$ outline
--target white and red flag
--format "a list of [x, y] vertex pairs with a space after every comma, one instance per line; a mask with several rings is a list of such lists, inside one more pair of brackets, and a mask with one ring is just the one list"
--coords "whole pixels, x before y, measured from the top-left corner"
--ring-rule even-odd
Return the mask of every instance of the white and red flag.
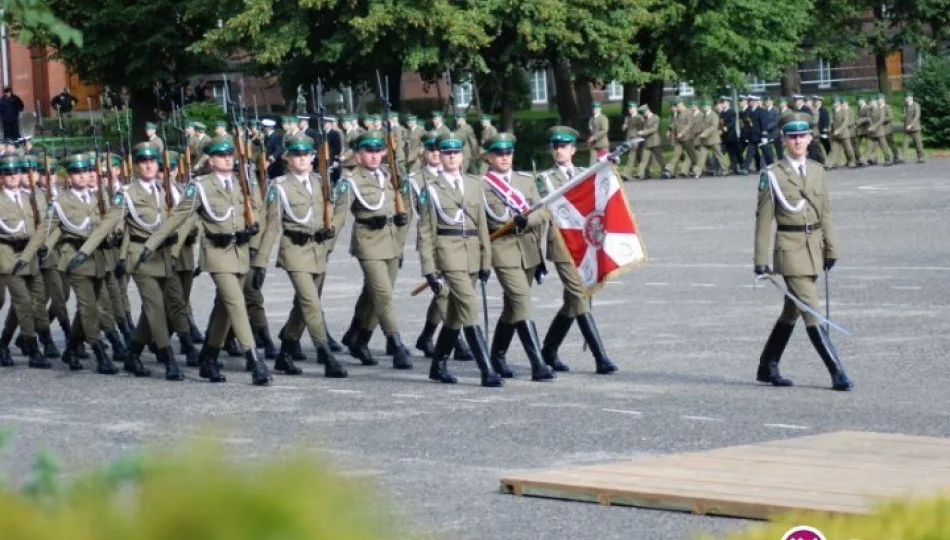
[[566, 247], [576, 266], [584, 286], [589, 290], [597, 288], [612, 276], [645, 263], [647, 257], [636, 222], [611, 161], [604, 159], [578, 174], [550, 196], [544, 198]]

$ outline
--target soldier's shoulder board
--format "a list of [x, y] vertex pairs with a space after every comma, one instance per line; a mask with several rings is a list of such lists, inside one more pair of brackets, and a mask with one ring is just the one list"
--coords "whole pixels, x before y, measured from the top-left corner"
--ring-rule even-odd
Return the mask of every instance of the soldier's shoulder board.
[[281, 183], [285, 181], [286, 177], [285, 175], [281, 175], [283, 176], [279, 176], [272, 179], [271, 182], [277, 184], [277, 183]]
[[278, 197], [278, 193], [277, 191], [278, 189], [276, 185], [270, 185], [272, 186], [268, 189], [267, 196], [267, 202], [270, 203], [274, 201]]
[[808, 158], [807, 162], [809, 171], [810, 170], [815, 167], [815, 170], [819, 170], [824, 171], [824, 165], [818, 162]]
[[769, 180], [768, 170], [763, 170], [760, 174], [758, 190], [760, 191], [764, 191], [768, 189], [770, 184], [770, 178]]

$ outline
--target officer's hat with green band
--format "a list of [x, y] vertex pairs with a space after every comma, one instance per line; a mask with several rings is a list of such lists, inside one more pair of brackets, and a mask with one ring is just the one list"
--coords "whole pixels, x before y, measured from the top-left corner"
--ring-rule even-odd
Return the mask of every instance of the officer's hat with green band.
[[486, 148], [488, 152], [509, 151], [513, 151], [516, 141], [516, 137], [510, 133], [503, 132], [497, 134], [489, 139], [486, 143]]
[[[171, 168], [177, 168], [179, 163], [179, 156], [178, 152], [172, 151], [167, 151], [168, 156], [169, 166]], [[159, 161], [160, 169], [164, 169], [164, 158]]]
[[421, 136], [421, 141], [424, 146], [428, 149], [433, 150], [437, 148], [437, 139], [440, 133], [436, 131], [428, 131]]
[[440, 151], [453, 150], [461, 150], [464, 144], [460, 136], [451, 132], [449, 133], [441, 133], [436, 139], [436, 143]]
[[202, 132], [207, 130], [207, 127], [203, 122], [197, 121], [194, 124], [195, 129]]
[[563, 144], [567, 143], [572, 144], [576, 143], [579, 133], [571, 127], [565, 126], [555, 126], [548, 129], [547, 134], [548, 143], [552, 145], [557, 144]]
[[85, 154], [73, 154], [65, 159], [64, 166], [68, 172], [72, 173], [77, 172], [82, 172], [90, 168], [91, 164], [89, 163]]
[[141, 161], [153, 159], [158, 159], [159, 155], [159, 149], [154, 145], [147, 142], [137, 144], [133, 148], [133, 159], [137, 161]]
[[120, 167], [122, 166], [123, 160], [121, 156], [117, 154], [111, 154], [111, 166], [114, 167]]
[[367, 120], [375, 122], [380, 122], [382, 118], [380, 114], [372, 114], [368, 115]]
[[234, 154], [235, 148], [231, 137], [224, 135], [220, 135], [213, 138], [205, 145], [204, 150], [205, 154], [209, 155], [213, 155], [217, 154], [222, 155]]
[[285, 125], [290, 124], [296, 124], [298, 120], [294, 117], [290, 116], [285, 116], [281, 118], [281, 123]]
[[626, 103], [628, 109], [635, 109], [638, 107], [638, 103], [634, 101], [630, 101]]
[[492, 120], [492, 116], [489, 114], [483, 114], [480, 116], [480, 120], [485, 121], [490, 121]]
[[431, 113], [431, 117], [434, 118], [440, 118], [443, 116], [441, 111], [434, 111]]
[[594, 101], [592, 104], [592, 109], [600, 109], [602, 108], [602, 104], [598, 101]]
[[185, 129], [190, 128], [194, 128], [196, 127], [196, 123], [193, 121], [187, 121], [184, 123], [184, 127]]
[[[38, 160], [38, 165], [37, 170], [42, 173], [46, 173], [47, 169], [46, 168], [47, 159]], [[54, 174], [58, 167], [58, 163], [52, 159], [48, 159], [49, 167], [49, 173]]]
[[226, 129], [227, 127], [227, 122], [223, 121], [217, 121], [213, 124], [216, 129], [218, 128], [222, 128]]
[[416, 122], [417, 120], [417, 116], [412, 114], [409, 114], [405, 116], [405, 122]]
[[383, 148], [385, 137], [381, 131], [375, 130], [370, 130], [359, 135], [354, 142], [355, 149], [379, 150]]
[[806, 134], [810, 133], [811, 131], [808, 120], [803, 116], [799, 114], [792, 114], [783, 119], [784, 123], [782, 129], [783, 135]]
[[148, 130], [155, 130], [159, 127], [153, 122], [146, 122], [145, 125], [145, 129]]
[[38, 170], [38, 157], [32, 154], [28, 154], [24, 156], [25, 166], [28, 170]]
[[314, 151], [314, 140], [302, 133], [298, 133], [288, 138], [285, 143], [287, 152], [292, 153], [310, 153]]
[[7, 155], [0, 158], [0, 173], [4, 174], [11, 173], [15, 174], [20, 172], [24, 165], [19, 156], [13, 155]]

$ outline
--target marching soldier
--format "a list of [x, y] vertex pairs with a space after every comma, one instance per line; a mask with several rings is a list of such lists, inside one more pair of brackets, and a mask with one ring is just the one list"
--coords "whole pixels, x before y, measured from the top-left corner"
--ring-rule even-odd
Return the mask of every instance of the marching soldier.
[[660, 130], [660, 117], [652, 112], [647, 104], [639, 106], [639, 111], [643, 117], [643, 125], [642, 129], [636, 132], [634, 136], [644, 138], [642, 145], [643, 150], [643, 155], [639, 162], [639, 167], [637, 177], [638, 180], [649, 178], [649, 167], [652, 161], [659, 166], [661, 173], [664, 171], [665, 165], [662, 151]]
[[[807, 115], [797, 114], [787, 117], [783, 129], [783, 136], [786, 152], [785, 159], [760, 175], [755, 233], [754, 270], [757, 276], [766, 276], [774, 273], [783, 277], [790, 293], [817, 312], [819, 305], [816, 284], [819, 273], [832, 269], [838, 257], [837, 244], [824, 169], [820, 163], [807, 159], [807, 149], [812, 137]], [[834, 390], [850, 390], [853, 385], [846, 375], [826, 330], [812, 313], [802, 311], [790, 298], [786, 297], [783, 310], [768, 339], [761, 356], [756, 380], [778, 386], [792, 386], [792, 381], [780, 375], [779, 362], [799, 316], [804, 319], [807, 334], [829, 371]], [[773, 271], [768, 268], [769, 248], [773, 219], [777, 224], [774, 243]]]
[[831, 137], [832, 139], [832, 150], [830, 158], [830, 164], [832, 168], [836, 168], [844, 160], [846, 165], [850, 168], [856, 168], [855, 156], [851, 143], [852, 133], [851, 129], [852, 121], [849, 109], [844, 106], [843, 99], [839, 96], [834, 96], [833, 101], [833, 113]]
[[892, 164], [901, 164], [903, 161], [900, 156], [901, 155], [894, 140], [893, 129], [893, 111], [884, 94], [879, 94], [878, 99], [882, 112], [883, 119], [882, 128], [884, 136], [884, 141], [892, 157]]
[[692, 173], [694, 177], [699, 178], [702, 174], [710, 153], [712, 153], [718, 167], [717, 171], [712, 172], [712, 176], [724, 176], [728, 173], [725, 167], [725, 158], [721, 150], [721, 142], [719, 133], [720, 125], [719, 115], [712, 111], [711, 101], [705, 99], [702, 103], [702, 120], [699, 124], [697, 141], [700, 149], [697, 162], [694, 166]]
[[154, 147], [158, 149], [159, 153], [163, 152], [165, 146], [164, 142], [156, 133], [158, 125], [152, 122], [147, 122], [145, 125], [145, 130], [146, 134], [147, 142], [151, 143]]
[[448, 303], [444, 323], [436, 341], [429, 373], [429, 379], [448, 384], [457, 384], [457, 378], [449, 372], [447, 365], [448, 355], [457, 343], [460, 333], [464, 334], [481, 373], [481, 385], [485, 387], [502, 387], [504, 382], [493, 370], [488, 358], [488, 349], [483, 331], [478, 325], [478, 297], [475, 291], [476, 278], [484, 283], [490, 278], [492, 263], [492, 252], [485, 209], [485, 198], [478, 178], [465, 174], [461, 167], [463, 140], [454, 133], [442, 133], [437, 138], [442, 168], [438, 175], [420, 189], [420, 259], [422, 270], [431, 289], [437, 295], [448, 289]]
[[777, 108], [773, 106], [772, 96], [766, 95], [764, 99], [764, 104], [765, 124], [764, 131], [767, 132], [767, 145], [771, 146], [775, 159], [782, 159], [783, 153], [780, 130], [781, 124], [781, 111]]
[[676, 175], [676, 169], [681, 159], [685, 160], [683, 170], [687, 172], [696, 160], [692, 143], [693, 136], [690, 130], [692, 122], [692, 118], [682, 98], [678, 98], [672, 109], [674, 116], [670, 124], [670, 140], [673, 145], [673, 155], [671, 161], [667, 163], [666, 167], [661, 178], [667, 179], [672, 178]]
[[473, 162], [479, 155], [479, 142], [474, 130], [467, 122], [464, 112], [456, 112], [455, 117], [455, 128], [454, 133], [463, 140], [463, 162], [462, 169], [464, 173], [468, 173]]
[[869, 156], [868, 160], [871, 165], [876, 164], [879, 149], [883, 155], [883, 166], [890, 166], [892, 158], [886, 142], [884, 125], [885, 117], [883, 107], [883, 99], [872, 97], [869, 101], [869, 114], [870, 122], [867, 133], [869, 140], [868, 152]]
[[914, 101], [913, 93], [907, 92], [905, 95], [904, 120], [903, 155], [909, 155], [909, 145], [912, 140], [914, 142], [917, 158], [917, 163], [925, 163], [925, 156], [921, 138], [921, 112], [920, 105]]
[[[869, 139], [870, 126], [872, 122], [871, 113], [871, 108], [865, 96], [858, 96], [857, 100], [858, 110], [856, 114], [856, 130], [857, 138], [853, 145], [858, 163], [866, 162], [867, 165], [872, 166], [876, 165], [876, 157], [872, 151], [873, 149]], [[862, 143], [867, 143], [866, 154], [867, 159], [863, 161], [861, 149]]]
[[443, 116], [441, 111], [433, 111], [431, 114], [432, 131], [438, 132], [440, 134], [450, 133], [449, 128], [443, 122]]
[[[531, 289], [532, 281], [540, 279], [545, 271], [540, 246], [541, 234], [548, 220], [547, 210], [525, 214], [526, 210], [541, 198], [532, 174], [512, 171], [515, 137], [509, 133], [500, 133], [488, 142], [488, 159], [492, 169], [484, 176], [484, 200], [489, 232], [493, 233], [513, 219], [515, 225], [511, 230], [492, 242], [491, 262], [503, 290], [503, 309], [495, 328], [490, 357], [492, 368], [505, 379], [516, 375], [508, 366], [506, 360], [507, 351], [516, 330], [531, 365], [533, 381], [546, 381], [554, 379], [554, 374], [543, 362], [537, 330], [532, 320]], [[478, 360], [478, 354], [470, 339], [469, 344]]]
[[602, 107], [600, 102], [595, 101], [592, 105], [593, 114], [589, 122], [589, 126], [590, 136], [587, 141], [590, 148], [590, 165], [592, 165], [603, 155], [609, 151], [609, 121], [606, 116], [602, 114]]
[[480, 118], [482, 129], [480, 135], [480, 140], [479, 159], [480, 163], [479, 170], [479, 174], [483, 175], [488, 171], [489, 167], [488, 163], [484, 158], [486, 151], [485, 145], [488, 140], [495, 136], [498, 132], [497, 128], [492, 123], [492, 117], [488, 114], [482, 114]]
[[418, 125], [418, 118], [414, 115], [410, 114], [405, 117], [406, 124], [407, 140], [406, 149], [408, 172], [415, 172], [425, 165], [422, 159], [423, 145], [422, 140], [426, 133], [423, 127]]
[[[548, 230], [547, 249], [547, 259], [553, 262], [563, 287], [563, 302], [547, 332], [541, 352], [545, 362], [556, 371], [569, 371], [569, 367], [558, 358], [558, 350], [575, 319], [576, 319], [586, 342], [594, 355], [596, 374], [611, 374], [619, 369], [608, 357], [589, 305], [590, 297], [582, 283], [576, 267], [557, 227], [551, 225]], [[577, 131], [565, 126], [556, 126], [548, 129], [547, 136], [555, 162], [555, 167], [543, 173], [538, 180], [540, 196], [544, 197], [558, 189], [577, 173], [572, 161], [576, 149]], [[713, 133], [718, 138], [718, 119]]]
[[[325, 201], [323, 197], [322, 182], [329, 181], [311, 170], [314, 153], [313, 140], [300, 133], [287, 140], [286, 150], [289, 174], [275, 179], [268, 190], [266, 224], [261, 237], [260, 248], [252, 262], [253, 274], [252, 282], [254, 289], [260, 290], [264, 282], [269, 256], [280, 228], [281, 232], [278, 255], [278, 263], [289, 275], [296, 294], [296, 304], [302, 312], [303, 320], [317, 349], [318, 363], [324, 365], [325, 376], [331, 378], [346, 378], [348, 373], [338, 362], [329, 348], [319, 291], [326, 270], [328, 241], [335, 237], [335, 231], [342, 225], [346, 210], [344, 197], [334, 202], [334, 225], [327, 227], [323, 221]], [[289, 342], [283, 342], [273, 369], [289, 375], [299, 375], [303, 371], [292, 362]]]
[[728, 96], [720, 96], [719, 101], [721, 105], [720, 114], [720, 133], [724, 148], [730, 159], [730, 172], [736, 175], [739, 171], [742, 160], [739, 142], [738, 127], [738, 123], [736, 111], [732, 107], [732, 99]]
[[244, 210], [246, 196], [234, 174], [234, 143], [230, 137], [219, 136], [212, 139], [205, 149], [213, 172], [193, 180], [185, 189], [183, 199], [169, 217], [144, 245], [139, 261], [145, 261], [176, 231], [193, 215], [198, 215], [205, 236], [201, 243], [201, 256], [205, 270], [210, 274], [215, 284], [220, 301], [213, 307], [204, 346], [199, 356], [200, 368], [199, 375], [213, 382], [225, 382], [226, 378], [220, 373], [217, 359], [229, 326], [233, 328], [251, 372], [253, 385], [267, 385], [271, 378], [267, 367], [258, 357], [243, 294], [243, 285], [249, 269], [249, 243], [255, 232], [256, 223], [247, 222]]
[[820, 140], [822, 160], [819, 160], [823, 163], [827, 163], [827, 155], [831, 150], [831, 119], [828, 109], [823, 104], [823, 97], [820, 95], [813, 95], [812, 98], [817, 117], [817, 128]]
[[[625, 135], [625, 140], [637, 137], [637, 133], [643, 129], [644, 125], [644, 117], [638, 114], [638, 103], [632, 101], [627, 103], [627, 109], [628, 115], [625, 117], [622, 129]], [[628, 180], [633, 175], [633, 171], [637, 169], [636, 164], [643, 159], [643, 146], [642, 142], [629, 152], [623, 173], [623, 177]]]

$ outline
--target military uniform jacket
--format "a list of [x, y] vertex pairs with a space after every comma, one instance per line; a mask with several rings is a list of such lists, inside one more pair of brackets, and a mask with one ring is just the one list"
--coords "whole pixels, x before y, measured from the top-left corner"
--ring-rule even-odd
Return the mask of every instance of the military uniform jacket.
[[[42, 234], [37, 234], [36, 219], [29, 198], [29, 190], [23, 189], [12, 190], [18, 200], [11, 199], [6, 189], [0, 188], [0, 247], [0, 274], [11, 275], [17, 258], [29, 263], [18, 275], [36, 275], [40, 269], [35, 257], [36, 251], [42, 246], [45, 238]], [[37, 193], [37, 209], [44, 208], [45, 204], [41, 194]], [[16, 248], [9, 243], [18, 243], [23, 245]]]
[[627, 116], [624, 121], [622, 128], [625, 134], [625, 138], [628, 139], [636, 137], [638, 132], [643, 129], [644, 123], [644, 117], [638, 114], [637, 115]]
[[606, 116], [602, 114], [598, 114], [590, 119], [589, 126], [593, 141], [590, 147], [596, 150], [603, 150], [609, 148], [609, 122]]
[[[274, 178], [267, 193], [266, 208], [266, 226], [262, 229], [259, 249], [252, 266], [265, 268], [268, 264], [268, 260], [279, 231], [312, 236], [316, 232], [325, 228], [322, 180], [319, 174], [313, 172], [309, 173], [310, 190], [292, 174]], [[301, 244], [284, 234], [280, 234], [277, 265], [289, 272], [302, 272], [314, 274], [325, 274], [329, 241], [320, 242], [311, 241]], [[346, 199], [334, 197], [331, 190], [331, 202], [334, 206], [331, 227], [338, 231], [346, 212]]]
[[[46, 221], [49, 216], [49, 205], [55, 197], [55, 190], [52, 198], [47, 189], [37, 186], [37, 206], [43, 213], [44, 209], [48, 212], [43, 216], [43, 220], [40, 225], [40, 229], [44, 234], [44, 243], [45, 241]], [[59, 249], [48, 249], [48, 253], [44, 259], [40, 261], [40, 268], [45, 270], [48, 269], [56, 269], [59, 261]], [[47, 201], [43, 207], [39, 206], [40, 196], [43, 201]]]
[[[760, 176], [756, 219], [754, 264], [761, 267], [768, 264], [769, 242], [772, 230], [771, 224], [774, 219], [778, 226], [775, 235], [773, 258], [773, 268], [776, 273], [786, 276], [816, 276], [822, 272], [824, 259], [838, 259], [836, 236], [832, 219], [823, 165], [807, 159], [804, 179], [788, 160], [784, 159]], [[768, 178], [769, 171], [774, 175], [774, 182]], [[816, 228], [806, 233], [805, 226]]]
[[690, 132], [692, 141], [696, 144], [700, 144], [700, 137], [705, 119], [702, 110], [697, 110], [690, 113]]
[[[146, 242], [166, 221], [165, 198], [158, 180], [152, 181], [151, 192], [143, 185], [141, 179], [135, 178], [113, 197], [112, 205], [101, 222], [91, 234], [81, 249], [86, 254], [98, 249], [108, 237], [124, 222], [128, 239], [126, 259], [136, 263]], [[171, 257], [168, 249], [153, 249], [153, 255], [135, 270], [130, 269], [132, 273], [159, 278], [171, 275]]]
[[[548, 220], [548, 214], [544, 209], [528, 214], [528, 226], [520, 234], [513, 228], [507, 233], [492, 242], [492, 263], [494, 267], [531, 269], [542, 263], [540, 246], [541, 236], [544, 227]], [[513, 218], [514, 212], [489, 186], [483, 185], [485, 209], [488, 220], [488, 230], [492, 233]], [[509, 183], [523, 194], [529, 206], [541, 199], [533, 176], [528, 173], [511, 171], [509, 175]]]
[[[170, 254], [172, 258], [177, 260], [177, 270], [180, 272], [193, 271], [196, 267], [196, 261], [197, 247], [200, 240], [201, 227], [198, 218], [196, 214], [192, 214], [182, 225], [178, 231], [178, 241], [171, 247]], [[173, 197], [176, 207], [181, 203], [185, 186], [181, 186], [176, 183], [172, 187]]]
[[661, 139], [659, 131], [660, 125], [660, 116], [652, 114], [648, 117], [644, 117], [644, 122], [643, 129], [639, 132], [639, 136], [644, 137], [644, 148], [653, 148], [661, 145]]
[[880, 133], [883, 137], [889, 135], [893, 133], [893, 128], [892, 124], [893, 120], [893, 115], [891, 106], [886, 103], [880, 107], [882, 116], [882, 125]]
[[[397, 258], [401, 253], [405, 234], [392, 221], [395, 211], [395, 197], [404, 195], [395, 190], [388, 174], [381, 168], [374, 173], [363, 167], [357, 167], [350, 173], [342, 176], [337, 186], [338, 196], [351, 203], [350, 210], [354, 217], [350, 247], [350, 254], [358, 259], [375, 260], [385, 260]], [[370, 224], [373, 220], [385, 220], [386, 224], [382, 228], [376, 229]], [[403, 183], [403, 189], [411, 189], [408, 183]]]
[[852, 137], [852, 128], [853, 120], [850, 114], [850, 110], [846, 109], [843, 107], [839, 107], [833, 111], [833, 126], [832, 137], [838, 139], [847, 139]]
[[492, 252], [487, 217], [484, 208], [484, 199], [481, 180], [473, 175], [461, 174], [462, 192], [443, 175], [439, 174], [426, 183], [419, 196], [419, 248], [422, 274], [426, 275], [438, 272], [461, 271], [471, 274], [492, 267]]
[[425, 131], [422, 127], [417, 125], [410, 130], [407, 130], [406, 150], [407, 160], [411, 163], [421, 159], [422, 139]]
[[[205, 235], [232, 235], [243, 232], [250, 224], [245, 222], [244, 207], [245, 196], [242, 192], [237, 175], [233, 174], [228, 177], [231, 184], [230, 190], [226, 190], [222, 181], [215, 172], [195, 179], [185, 187], [183, 198], [165, 222], [144, 245], [157, 254], [158, 248], [172, 232], [179, 230], [190, 217], [197, 216]], [[226, 273], [243, 274], [249, 271], [249, 248], [255, 247], [254, 242], [241, 244], [233, 240], [227, 247], [218, 247], [204, 237], [201, 241], [200, 255], [204, 268], [210, 273]], [[255, 190], [251, 189], [252, 205], [257, 203], [252, 196]]]
[[[573, 259], [567, 249], [564, 243], [560, 233], [552, 221], [548, 229], [546, 259], [556, 263], [573, 263]], [[538, 184], [539, 195], [543, 198], [566, 183], [569, 179], [565, 173], [558, 165], [540, 174], [537, 184]], [[581, 169], [575, 167], [574, 175]]]
[[721, 139], [726, 142], [733, 142], [737, 140], [738, 136], [736, 130], [736, 112], [731, 108], [722, 111], [720, 114], [722, 120], [720, 129], [721, 133]]
[[684, 142], [692, 140], [691, 125], [692, 127], [692, 116], [691, 112], [682, 111], [677, 113], [676, 113], [671, 124], [671, 128], [673, 132], [673, 136], [677, 142]]
[[158, 148], [158, 152], [163, 152], [165, 148], [164, 141], [157, 135], [152, 135], [148, 140], [149, 143]]
[[905, 105], [904, 110], [904, 131], [910, 133], [920, 131], [920, 126], [921, 114], [920, 105], [916, 102], [914, 102], [909, 105]]
[[471, 159], [479, 155], [479, 143], [473, 128], [470, 125], [466, 124], [464, 126], [460, 126], [457, 132], [457, 134], [463, 142], [462, 154], [465, 159]]
[[883, 130], [883, 125], [884, 117], [882, 107], [876, 106], [869, 106], [869, 113], [870, 123], [868, 127], [868, 137], [880, 137], [884, 135]]
[[699, 126], [698, 143], [704, 146], [715, 146], [721, 143], [719, 132], [719, 126], [720, 122], [719, 115], [714, 111], [710, 111], [702, 113], [702, 120]]
[[765, 113], [765, 125], [763, 129], [767, 134], [766, 138], [773, 140], [781, 138], [780, 127], [781, 112], [777, 108], [771, 107], [762, 109]]
[[859, 136], [874, 136], [870, 129], [873, 119], [871, 107], [870, 105], [861, 106], [857, 120], [857, 132]]
[[828, 138], [830, 131], [830, 127], [831, 121], [829, 113], [827, 107], [820, 107], [817, 112], [818, 112], [818, 125], [819, 133], [822, 138]]
[[[99, 226], [101, 219], [93, 192], [87, 190], [89, 202], [83, 202], [82, 198], [72, 189], [61, 190], [54, 201], [48, 206], [46, 224], [46, 246], [52, 250], [59, 245], [59, 271], [65, 272], [71, 259], [86, 242], [91, 233]], [[73, 274], [86, 277], [103, 278], [106, 272], [106, 258], [103, 250], [97, 249], [84, 252], [88, 257], [84, 263], [74, 270]]]
[[410, 174], [406, 178], [406, 182], [411, 188], [408, 193], [409, 199], [407, 202], [407, 212], [411, 214], [413, 209], [419, 212], [419, 219], [416, 224], [417, 232], [417, 241], [416, 246], [417, 250], [421, 249], [421, 229], [429, 225], [422, 219], [422, 207], [424, 203], [428, 201], [429, 194], [422, 198], [422, 194], [427, 188], [428, 184], [434, 182], [438, 176], [438, 172], [434, 173], [427, 166], [423, 166], [418, 172]]
[[483, 128], [481, 132], [481, 151], [484, 152], [486, 151], [485, 144], [490, 138], [495, 136], [498, 132], [497, 128], [493, 124]]

